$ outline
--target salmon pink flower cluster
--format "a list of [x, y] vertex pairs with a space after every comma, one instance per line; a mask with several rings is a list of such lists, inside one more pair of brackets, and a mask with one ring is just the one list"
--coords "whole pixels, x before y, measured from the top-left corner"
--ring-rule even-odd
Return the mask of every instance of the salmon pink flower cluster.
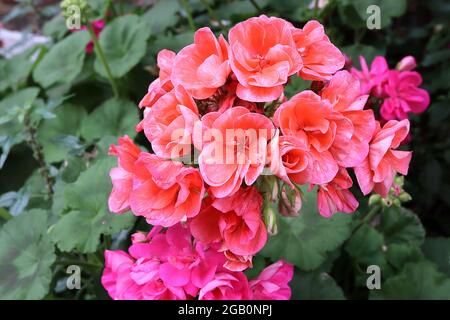
[[[409, 120], [390, 120], [383, 125], [375, 119], [373, 111], [364, 109], [370, 91], [380, 84], [366, 83], [351, 73], [341, 70], [345, 63], [344, 55], [329, 40], [322, 25], [316, 21], [310, 21], [301, 30], [283, 19], [261, 15], [242, 22], [230, 29], [227, 40], [223, 35], [217, 36], [207, 27], [195, 32], [194, 43], [177, 52], [162, 50], [158, 55], [159, 77], [151, 83], [139, 106], [143, 111], [143, 119], [135, 128], [142, 131], [152, 146], [152, 152], [143, 151], [127, 136], [120, 138], [118, 144], [110, 146], [110, 154], [117, 157], [118, 165], [110, 171], [113, 187], [109, 199], [109, 210], [120, 215], [128, 211], [143, 218], [153, 227], [148, 234], [138, 233], [132, 236], [132, 244], [128, 251], [105, 251], [106, 264], [102, 282], [113, 299], [289, 299], [291, 294], [289, 283], [293, 275], [293, 266], [281, 260], [265, 268], [256, 279], [248, 280], [243, 271], [253, 267], [253, 257], [263, 248], [274, 229], [268, 223], [265, 202], [283, 202], [282, 214], [301, 209], [300, 185], [305, 192], [317, 192], [317, 208], [322, 217], [329, 217], [338, 212], [353, 213], [359, 205], [350, 188], [354, 185], [349, 170], [354, 172], [363, 195], [373, 192], [386, 196], [397, 173], [407, 175], [411, 152], [396, 150], [409, 131]], [[291, 77], [299, 77], [312, 82], [311, 88], [288, 98], [284, 96], [284, 89]], [[291, 189], [296, 198], [291, 202], [287, 191]], [[278, 189], [269, 183], [275, 179]]]
[[419, 87], [422, 83], [422, 77], [418, 72], [412, 71], [417, 65], [414, 57], [410, 56], [404, 57], [397, 65], [395, 69], [390, 69], [386, 60], [383, 56], [377, 56], [373, 61], [369, 70], [366, 60], [360, 55], [360, 62], [362, 70], [352, 68], [350, 72], [361, 81], [362, 94], [370, 94], [377, 98], [382, 100], [380, 108], [380, 115], [383, 121], [408, 119], [408, 113], [419, 114], [425, 111], [428, 107], [430, 103], [430, 97], [426, 90]]

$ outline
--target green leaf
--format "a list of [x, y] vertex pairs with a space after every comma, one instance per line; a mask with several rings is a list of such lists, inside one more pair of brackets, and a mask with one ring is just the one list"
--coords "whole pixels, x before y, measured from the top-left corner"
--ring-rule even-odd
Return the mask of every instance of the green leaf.
[[11, 59], [4, 59], [0, 60], [0, 92], [8, 88], [17, 89], [21, 84], [25, 83], [26, 80], [31, 71], [32, 65], [32, 61], [28, 54], [23, 54], [12, 57]]
[[317, 206], [317, 192], [314, 190], [310, 192], [305, 192], [306, 196], [300, 216], [291, 218], [278, 216], [278, 234], [269, 238], [268, 242], [261, 252], [264, 256], [269, 257], [274, 261], [282, 259], [294, 264], [302, 270], [311, 270], [316, 268], [322, 264], [327, 258], [327, 253], [336, 249], [350, 236], [352, 216], [338, 213], [329, 218], [324, 218], [318, 213]]
[[18, 91], [7, 96], [7, 97], [0, 101], [0, 120], [2, 117], [4, 121], [0, 121], [0, 145], [1, 149], [0, 158], [0, 169], [2, 168], [12, 147], [22, 142], [25, 138], [23, 130], [23, 124], [17, 121], [20, 113], [23, 114], [23, 110], [29, 109], [39, 94], [39, 89], [34, 87], [29, 87], [29, 88]]
[[51, 119], [44, 119], [38, 129], [38, 141], [42, 144], [45, 160], [50, 163], [54, 162], [58, 162], [66, 158], [67, 154], [70, 150], [70, 149], [58, 143], [58, 139], [64, 136], [80, 136], [80, 126], [86, 121], [87, 115], [85, 109], [81, 106], [77, 106], [69, 104], [65, 104], [57, 108], [55, 112], [56, 117]]
[[90, 39], [89, 34], [85, 31], [80, 31], [72, 34], [56, 44], [50, 50], [43, 58], [34, 70], [33, 75], [34, 80], [46, 88], [50, 87], [51, 85], [65, 83], [71, 83], [82, 70], [85, 54], [85, 49]]
[[366, 265], [376, 264], [381, 265], [385, 263], [384, 257], [382, 249], [384, 244], [383, 237], [378, 231], [368, 225], [364, 224], [357, 230], [347, 243], [345, 248], [348, 253], [357, 261]]
[[48, 36], [46, 37], [51, 37], [58, 40], [62, 38], [68, 31], [64, 17], [61, 15], [56, 15], [56, 16], [44, 24], [43, 29], [43, 35]]
[[83, 124], [81, 130], [82, 136], [89, 141], [99, 139], [107, 135], [120, 136], [126, 134], [133, 137], [136, 135], [135, 126], [139, 122], [138, 109], [136, 105], [129, 100], [112, 98], [112, 99], [106, 101], [92, 112]]
[[381, 285], [381, 289], [371, 291], [370, 298], [373, 299], [404, 299], [413, 300], [436, 299], [450, 299], [450, 279], [438, 271], [435, 265], [426, 261], [415, 263], [408, 263], [404, 268], [402, 272], [395, 276], [389, 278]]
[[402, 269], [406, 263], [413, 262], [418, 262], [423, 260], [423, 255], [419, 247], [415, 246], [411, 246], [410, 244], [399, 244], [395, 243], [387, 246], [386, 257], [387, 261], [394, 267], [398, 270]]
[[75, 182], [71, 184], [65, 185], [63, 198], [65, 207], [69, 212], [61, 217], [51, 230], [50, 234], [53, 240], [61, 251], [70, 251], [74, 249], [84, 253], [96, 251], [98, 245], [102, 234], [113, 234], [132, 225], [135, 217], [130, 214], [117, 215], [109, 212], [107, 208], [108, 197], [111, 190], [111, 184], [108, 172], [114, 164], [116, 160], [109, 158], [97, 161], [97, 162], [81, 174]]
[[409, 210], [402, 207], [391, 206], [382, 212], [381, 216], [379, 229], [384, 234], [385, 240], [385, 244], [388, 245], [394, 243], [405, 243], [418, 246], [423, 243], [425, 236], [425, 231], [417, 215]]
[[342, 289], [338, 286], [333, 278], [329, 274], [320, 271], [308, 272], [304, 272], [296, 270], [292, 281], [289, 283], [292, 290], [292, 300], [344, 300], [345, 298]]
[[173, 26], [177, 23], [179, 18], [177, 14], [181, 8], [179, 2], [176, 0], [159, 0], [154, 3], [154, 5], [141, 17], [149, 27], [151, 31], [151, 33], [155, 35], [161, 33], [168, 28]]
[[423, 250], [425, 257], [432, 261], [439, 267], [440, 271], [444, 272], [448, 276], [450, 276], [450, 238], [438, 237], [436, 238], [426, 238], [425, 242], [423, 246]]
[[48, 216], [46, 212], [42, 210], [31, 210], [20, 215], [8, 221], [2, 228], [0, 232], [0, 280], [0, 299], [42, 299], [48, 291], [52, 277], [51, 266], [55, 260], [54, 247], [47, 234], [48, 220]]
[[[101, 33], [99, 38], [99, 42], [104, 52], [107, 61], [111, 70], [113, 78], [119, 78], [123, 76], [135, 66], [141, 59], [145, 55], [147, 46], [146, 42], [150, 34], [150, 27], [136, 15], [128, 15], [117, 18], [105, 27]], [[108, 77], [103, 65], [97, 56], [95, 63], [95, 69], [101, 76]]]

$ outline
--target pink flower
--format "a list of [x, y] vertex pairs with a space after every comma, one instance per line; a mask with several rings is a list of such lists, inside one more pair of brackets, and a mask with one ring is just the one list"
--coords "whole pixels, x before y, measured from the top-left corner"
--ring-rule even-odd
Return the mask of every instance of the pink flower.
[[386, 78], [386, 74], [389, 69], [386, 59], [382, 56], [376, 56], [372, 62], [370, 70], [369, 69], [366, 61], [362, 55], [359, 58], [362, 70], [360, 71], [355, 68], [351, 68], [351, 73], [360, 80], [361, 86], [361, 94], [370, 94], [372, 90], [374, 95], [378, 97], [383, 97], [383, 92], [381, 86]]
[[198, 170], [192, 167], [184, 167], [182, 163], [169, 160], [163, 160], [152, 154], [146, 153], [141, 153], [135, 164], [135, 173], [133, 179], [133, 189], [130, 195], [129, 203], [133, 213], [138, 216], [144, 216], [150, 224], [168, 227], [192, 217], [198, 214], [205, 191], [202, 179]]
[[309, 182], [315, 184], [322, 184], [330, 182], [338, 172], [338, 161], [344, 161], [349, 152], [353, 133], [353, 126], [351, 121], [338, 112], [333, 110], [330, 104], [327, 100], [323, 100], [312, 91], [306, 90], [296, 95], [279, 107], [274, 114], [274, 122], [285, 136], [293, 136], [299, 139], [306, 139], [306, 144], [309, 149], [309, 154], [311, 158]]
[[387, 96], [382, 105], [380, 111], [382, 118], [386, 120], [400, 120], [407, 119], [409, 113], [418, 114], [426, 110], [430, 102], [430, 98], [428, 93], [426, 90], [419, 88], [422, 82], [422, 78], [419, 73], [412, 71], [402, 71], [392, 70], [387, 73], [387, 81], [383, 88]]
[[289, 300], [291, 296], [291, 290], [288, 284], [292, 279], [293, 275], [293, 265], [283, 262], [285, 261], [280, 260], [264, 269], [255, 280], [250, 281], [250, 287], [253, 294], [253, 300]]
[[346, 169], [340, 168], [339, 172], [333, 180], [328, 184], [319, 186], [317, 200], [319, 213], [323, 216], [329, 218], [336, 212], [353, 213], [357, 208], [359, 204], [355, 197], [348, 189], [352, 186], [353, 182]]
[[178, 224], [161, 233], [162, 228], [154, 227], [147, 236], [140, 234], [134, 237], [135, 241], [129, 249], [130, 256], [122, 251], [105, 251], [105, 268], [102, 278], [102, 284], [113, 299], [124, 299], [167, 300], [190, 299], [196, 296], [201, 288], [214, 279], [216, 272], [225, 258], [214, 249], [199, 243], [194, 243], [188, 229]]
[[217, 197], [227, 197], [238, 191], [244, 179], [247, 185], [252, 185], [263, 170], [266, 162], [266, 150], [268, 142], [272, 136], [274, 127], [271, 121], [263, 115], [251, 112], [245, 107], [233, 107], [222, 113], [218, 112], [211, 112], [202, 117], [202, 125], [204, 129], [203, 137], [194, 137], [194, 144], [201, 151], [198, 159], [200, 171], [205, 182], [211, 187], [210, 191]]
[[291, 33], [292, 25], [283, 19], [263, 15], [251, 18], [234, 26], [229, 32], [230, 54], [229, 52], [231, 68], [239, 82], [237, 89], [237, 95], [240, 99], [257, 102], [273, 101], [280, 97], [283, 92], [283, 86], [287, 81], [289, 76], [299, 71], [302, 66], [302, 61], [300, 56], [296, 49]]
[[132, 188], [132, 182], [135, 163], [141, 151], [127, 135], [119, 139], [119, 146], [111, 145], [109, 151], [109, 155], [114, 155], [118, 157], [118, 167], [113, 168], [109, 171], [113, 186], [112, 191], [109, 197], [108, 203], [110, 211], [116, 213], [123, 213], [129, 210], [129, 199]]
[[199, 296], [199, 300], [251, 300], [251, 293], [248, 281], [244, 273], [240, 272], [234, 272], [224, 271], [216, 274], [213, 280], [205, 285], [200, 291]]
[[347, 145], [346, 150], [340, 150], [342, 155], [339, 160], [340, 165], [346, 167], [353, 167], [360, 164], [367, 156], [369, 149], [369, 144], [376, 126], [374, 114], [372, 110], [363, 110], [369, 95], [360, 95], [361, 90], [359, 81], [347, 71], [339, 71], [334, 75], [330, 81], [321, 92], [321, 97], [331, 103], [334, 110], [338, 111], [353, 124], [353, 133], [351, 139], [351, 143]]
[[412, 56], [405, 56], [396, 66], [396, 70], [401, 71], [411, 71], [417, 67], [417, 64], [415, 58]]
[[334, 73], [343, 68], [345, 61], [345, 57], [329, 40], [325, 34], [323, 26], [317, 21], [313, 20], [306, 23], [303, 29], [292, 28], [293, 37], [297, 48], [303, 60], [303, 67], [298, 73], [298, 75], [307, 80], [315, 80], [320, 81], [329, 80]]
[[196, 31], [194, 37], [194, 44], [189, 45], [182, 49], [177, 55], [173, 63], [173, 69], [171, 79], [174, 85], [181, 85], [187, 89], [196, 99], [206, 99], [215, 93], [218, 88], [224, 85], [230, 72], [230, 67], [228, 61], [228, 44], [221, 35], [218, 41], [212, 32], [209, 28], [205, 27]]
[[296, 136], [292, 135], [284, 136], [279, 137], [278, 130], [277, 133], [270, 143], [269, 151], [270, 163], [270, 169], [272, 173], [294, 188], [293, 182], [301, 185], [308, 182], [311, 174], [311, 167], [313, 160], [309, 153], [310, 149], [308, 143], [307, 135], [300, 134]]
[[409, 120], [404, 120], [400, 121], [390, 120], [381, 128], [378, 122], [377, 128], [371, 141], [368, 157], [362, 163], [362, 164], [354, 169], [361, 190], [365, 196], [373, 190], [383, 197], [386, 197], [393, 182], [396, 171], [406, 176], [412, 154], [411, 152], [395, 150], [405, 138], [409, 131]]
[[164, 285], [163, 281], [159, 278], [158, 269], [160, 265], [159, 261], [155, 260], [141, 258], [137, 260], [122, 251], [115, 251], [105, 250], [105, 268], [101, 280], [102, 284], [112, 298], [116, 300], [184, 300], [187, 298], [183, 289], [175, 287], [168, 287]]
[[198, 240], [205, 243], [221, 243], [221, 249], [229, 260], [225, 267], [234, 271], [240, 271], [251, 265], [251, 257], [259, 251], [264, 245], [267, 239], [267, 231], [261, 216], [262, 198], [254, 186], [246, 188], [242, 188], [231, 197], [223, 198], [215, 198], [209, 197], [203, 203], [202, 209], [198, 215], [190, 220], [190, 230], [193, 236]]
[[152, 107], [155, 102], [161, 97], [168, 92], [173, 89], [173, 85], [170, 78], [172, 71], [172, 67], [175, 57], [175, 53], [169, 50], [164, 49], [159, 52], [157, 58], [157, 64], [159, 68], [159, 77], [151, 83], [148, 89], [148, 92], [140, 102], [139, 105], [140, 108], [145, 107]]
[[147, 139], [151, 142], [153, 151], [160, 157], [174, 159], [191, 154], [192, 134], [195, 122], [200, 120], [197, 106], [192, 98], [186, 90], [181, 86], [176, 86], [173, 90], [160, 97], [144, 115], [144, 119], [138, 127], [143, 129]]

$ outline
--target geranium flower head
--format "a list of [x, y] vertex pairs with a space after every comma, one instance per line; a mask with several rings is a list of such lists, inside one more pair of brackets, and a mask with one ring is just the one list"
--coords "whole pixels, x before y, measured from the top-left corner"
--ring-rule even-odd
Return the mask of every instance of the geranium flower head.
[[345, 61], [344, 55], [331, 43], [326, 35], [323, 26], [317, 21], [313, 20], [306, 23], [303, 29], [292, 28], [292, 32], [296, 47], [301, 55], [303, 63], [303, 66], [298, 73], [301, 77], [307, 80], [315, 80], [320, 81], [329, 80], [334, 73], [344, 67]]
[[188, 45], [179, 52], [173, 62], [173, 66], [171, 80], [174, 85], [181, 85], [187, 89], [196, 99], [206, 99], [215, 93], [218, 88], [224, 85], [230, 72], [230, 68], [228, 60], [228, 45], [222, 35], [218, 40], [209, 28], [205, 27], [196, 31], [194, 37], [194, 44]]
[[230, 62], [232, 71], [236, 76], [239, 83], [236, 93], [240, 99], [257, 102], [273, 101], [280, 97], [283, 91], [283, 86], [287, 81], [289, 76], [297, 72], [302, 66], [302, 59], [296, 49], [291, 33], [292, 25], [283, 19], [262, 15], [258, 17], [251, 18], [234, 26], [229, 32], [230, 52]]
[[[240, 271], [251, 265], [251, 260], [247, 256], [252, 256], [258, 252], [264, 245], [267, 239], [267, 231], [261, 216], [262, 198], [255, 187], [242, 188], [232, 196], [224, 198], [216, 198], [210, 197], [204, 201], [202, 208], [199, 214], [190, 221], [190, 230], [194, 237], [200, 241], [206, 243], [221, 243], [221, 251], [225, 251], [227, 257], [231, 258], [231, 262], [225, 266], [234, 270], [232, 271]], [[240, 256], [244, 257], [242, 259], [238, 258]]]
[[174, 89], [160, 97], [148, 111], [144, 113], [144, 118], [137, 128], [143, 129], [147, 139], [151, 142], [153, 151], [160, 157], [164, 158], [175, 159], [187, 155], [191, 153], [192, 135], [196, 121], [199, 121], [199, 114], [196, 103], [183, 86], [176, 86]]
[[368, 156], [359, 166], [355, 167], [355, 172], [360, 188], [364, 195], [368, 194], [373, 190], [378, 193], [383, 197], [386, 197], [393, 182], [396, 171], [405, 176], [408, 171], [409, 163], [411, 159], [412, 153], [407, 151], [395, 150], [408, 135], [410, 125], [408, 120], [397, 121], [391, 120], [386, 123], [382, 128], [378, 122], [373, 138], [370, 143], [369, 152]]
[[165, 226], [170, 226], [194, 216], [198, 214], [203, 196], [205, 191], [202, 179], [198, 170], [192, 167], [185, 167], [182, 163], [169, 160], [164, 160], [159, 158], [155, 155], [147, 153], [141, 153], [136, 162], [136, 167], [135, 174], [133, 178], [133, 189], [130, 195], [129, 203], [133, 213], [138, 216], [144, 216], [149, 224]]

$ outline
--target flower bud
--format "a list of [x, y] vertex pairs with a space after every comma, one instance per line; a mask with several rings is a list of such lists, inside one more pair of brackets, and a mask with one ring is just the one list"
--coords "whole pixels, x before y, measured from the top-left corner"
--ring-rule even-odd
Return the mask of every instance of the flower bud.
[[381, 196], [378, 194], [374, 194], [376, 193], [372, 194], [369, 198], [369, 203], [368, 201], [369, 206], [372, 206], [381, 204], [381, 200], [382, 200]]
[[292, 189], [288, 186], [284, 185], [281, 190], [281, 197], [279, 201], [279, 209], [280, 213], [284, 216], [291, 217], [297, 216], [300, 214], [300, 210], [302, 206], [302, 202], [301, 195], [300, 191], [296, 188]]
[[417, 66], [415, 58], [412, 56], [406, 56], [396, 65], [396, 69], [399, 71], [410, 71], [416, 68]]
[[272, 203], [269, 201], [265, 200], [264, 203], [263, 214], [263, 218], [269, 235], [276, 235], [278, 231], [278, 229], [276, 221], [276, 212], [273, 207]]
[[402, 192], [398, 197], [398, 199], [402, 202], [407, 202], [411, 200], [412, 200], [412, 198], [410, 194], [406, 192]]

